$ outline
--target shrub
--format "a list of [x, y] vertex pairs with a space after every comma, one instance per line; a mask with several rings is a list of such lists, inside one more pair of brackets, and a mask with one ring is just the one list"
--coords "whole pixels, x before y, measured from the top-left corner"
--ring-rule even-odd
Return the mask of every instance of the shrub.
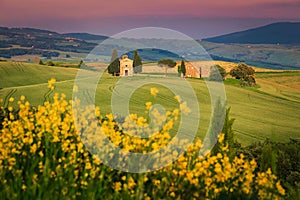
[[211, 66], [210, 69], [209, 80], [214, 81], [221, 81], [225, 80], [226, 74], [226, 72], [224, 68], [223, 68], [219, 65], [213, 65], [215, 66]]
[[235, 78], [240, 80], [240, 85], [243, 86], [254, 86], [256, 83], [254, 76], [254, 72], [255, 72], [253, 68], [248, 66], [248, 65], [244, 63], [240, 63], [239, 65], [234, 68], [230, 71], [230, 75]]

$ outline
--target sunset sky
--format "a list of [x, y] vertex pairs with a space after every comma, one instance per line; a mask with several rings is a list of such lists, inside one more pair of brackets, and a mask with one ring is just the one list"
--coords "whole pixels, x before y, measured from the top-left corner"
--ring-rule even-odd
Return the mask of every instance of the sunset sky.
[[51, 30], [59, 32], [86, 32], [105, 35], [112, 35], [125, 30], [133, 28], [149, 26], [155, 26], [174, 29], [195, 38], [203, 38], [268, 24], [273, 22], [286, 21], [300, 21], [300, 0], [253, 0], [249, 1], [233, 0], [219, 1], [221, 0], [153, 0], [149, 1], [137, 0], [51, 0], [0, 0], [0, 26], [17, 27], [31, 27]]

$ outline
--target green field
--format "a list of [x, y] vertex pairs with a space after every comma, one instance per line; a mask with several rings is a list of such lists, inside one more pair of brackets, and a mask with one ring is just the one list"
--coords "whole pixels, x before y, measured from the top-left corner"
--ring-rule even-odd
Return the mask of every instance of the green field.
[[200, 44], [207, 50], [210, 55], [222, 57], [222, 60], [235, 60], [236, 62], [241, 61], [246, 62], [247, 64], [259, 66], [266, 68], [273, 69], [299, 69], [300, 66], [299, 51], [300, 46], [296, 44], [292, 45], [278, 44], [228, 44], [214, 43], [205, 41], [201, 41]]
[[[260, 73], [256, 74], [258, 87], [252, 88], [242, 88], [237, 85], [235, 81], [230, 80], [225, 81], [225, 85], [227, 98], [227, 104], [231, 109], [231, 117], [235, 118], [234, 128], [237, 140], [245, 145], [267, 138], [277, 141], [287, 141], [291, 138], [300, 138], [300, 72], [275, 72], [273, 73]], [[18, 63], [0, 62], [0, 96], [7, 105], [9, 97], [20, 98], [21, 95], [25, 95], [32, 105], [38, 105], [44, 102], [44, 94], [48, 91], [47, 82], [53, 76], [57, 81], [55, 91], [65, 93], [70, 99], [72, 96], [72, 90], [77, 69], [44, 66], [22, 63]], [[130, 112], [144, 114], [145, 102], [150, 101], [154, 103], [163, 105], [167, 111], [179, 105], [175, 100], [171, 91], [165, 87], [156, 84], [154, 85], [148, 84], [138, 89], [132, 94], [130, 102]], [[204, 80], [194, 79], [188, 79], [198, 98], [200, 109], [200, 126], [198, 132], [199, 136], [205, 135], [209, 125], [211, 114], [211, 108], [210, 97]], [[111, 112], [111, 95], [119, 78], [114, 77], [104, 74], [98, 84], [96, 96], [96, 104], [100, 106], [102, 113], [107, 113]], [[149, 89], [154, 86], [158, 88], [159, 92], [157, 97], [150, 96]], [[127, 78], [133, 81], [145, 78], [141, 76]], [[176, 79], [170, 77], [170, 80], [176, 84]], [[88, 73], [82, 78], [90, 78]], [[155, 77], [160, 80], [163, 77]]]

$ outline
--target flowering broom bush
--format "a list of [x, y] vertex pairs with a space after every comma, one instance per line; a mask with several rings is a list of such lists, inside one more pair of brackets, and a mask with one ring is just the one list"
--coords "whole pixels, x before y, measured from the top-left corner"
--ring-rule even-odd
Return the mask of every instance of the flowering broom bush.
[[[147, 173], [128, 173], [112, 169], [101, 162], [101, 156], [93, 155], [86, 149], [101, 148], [101, 141], [96, 134], [87, 136], [81, 135], [84, 129], [90, 129], [90, 133], [99, 127], [113, 144], [129, 152], [136, 152], [145, 153], [155, 151], [166, 145], [172, 138], [169, 133], [180, 112], [188, 112], [186, 105], [179, 97], [174, 97], [180, 102], [180, 109], [169, 111], [165, 116], [161, 116], [154, 110], [154, 114], [157, 118], [156, 122], [159, 128], [153, 130], [157, 133], [149, 138], [132, 137], [129, 133], [137, 132], [137, 127], [141, 127], [143, 131], [150, 134], [151, 130], [147, 129], [148, 122], [145, 118], [132, 114], [121, 122], [117, 122], [116, 118], [110, 114], [102, 116], [99, 108], [94, 109], [91, 116], [96, 116], [96, 120], [89, 120], [92, 109], [88, 108], [76, 114], [71, 105], [78, 102], [67, 101], [65, 94], [55, 94], [52, 101], [36, 107], [31, 106], [23, 95], [18, 102], [18, 109], [14, 109], [10, 104], [15, 100], [11, 98], [8, 108], [0, 107], [3, 119], [0, 135], [0, 199], [100, 199], [104, 198], [116, 199], [213, 199], [233, 198], [238, 199], [280, 199], [284, 197], [284, 190], [274, 174], [269, 169], [265, 172], [256, 172], [257, 165], [254, 160], [248, 161], [242, 154], [230, 161], [228, 154], [228, 145], [222, 147], [222, 153], [213, 156], [199, 157], [198, 153], [202, 145], [201, 140], [197, 138], [188, 148], [174, 163], [155, 171]], [[73, 115], [79, 115], [83, 117], [75, 126]], [[107, 156], [111, 159], [116, 159], [107, 148]], [[49, 89], [54, 90], [53, 84], [56, 82], [52, 80], [49, 84]], [[146, 102], [146, 109], [150, 110], [151, 102]], [[225, 135], [221, 134], [219, 138], [220, 144]], [[156, 94], [157, 90], [152, 88], [151, 93]], [[175, 151], [165, 155], [179, 153]], [[87, 146], [83, 146], [83, 140]], [[165, 121], [164, 125], [159, 123]]]

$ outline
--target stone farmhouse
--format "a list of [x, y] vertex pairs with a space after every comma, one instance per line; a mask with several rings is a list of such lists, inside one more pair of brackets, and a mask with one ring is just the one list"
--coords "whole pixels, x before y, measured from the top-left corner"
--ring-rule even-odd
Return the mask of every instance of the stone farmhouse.
[[[195, 63], [186, 61], [185, 63], [186, 71], [185, 77], [200, 78], [205, 78], [209, 77], [210, 69], [210, 67], [205, 65], [201, 66], [199, 63], [195, 62]], [[180, 61], [176, 64], [180, 65], [181, 63]]]

